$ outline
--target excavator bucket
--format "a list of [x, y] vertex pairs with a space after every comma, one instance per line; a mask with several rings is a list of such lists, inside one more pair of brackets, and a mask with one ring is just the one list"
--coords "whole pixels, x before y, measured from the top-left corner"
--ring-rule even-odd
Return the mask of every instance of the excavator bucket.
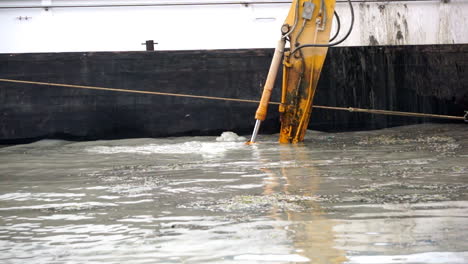
[[[313, 103], [314, 95], [327, 52], [328, 47], [312, 47], [308, 44], [328, 44], [329, 42], [332, 23], [335, 5], [335, 0], [294, 0], [288, 15], [282, 28], [283, 36], [289, 40], [290, 46], [289, 51], [284, 52], [282, 92], [281, 103], [279, 107], [281, 122], [280, 138], [279, 139], [280, 143], [297, 143], [303, 141], [310, 119]], [[300, 48], [305, 44], [309, 45], [309, 47]]]

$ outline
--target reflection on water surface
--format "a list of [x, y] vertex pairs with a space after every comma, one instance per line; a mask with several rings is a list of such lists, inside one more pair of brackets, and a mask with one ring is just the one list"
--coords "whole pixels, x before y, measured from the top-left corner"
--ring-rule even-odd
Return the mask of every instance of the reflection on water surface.
[[339, 133], [310, 132], [304, 144], [292, 146], [276, 144], [276, 136], [261, 136], [259, 145], [247, 146], [240, 142], [215, 141], [215, 137], [198, 137], [81, 142], [46, 140], [34, 143], [0, 148], [0, 262], [5, 263], [218, 263], [468, 263], [468, 142], [466, 125], [419, 125], [367, 132]]

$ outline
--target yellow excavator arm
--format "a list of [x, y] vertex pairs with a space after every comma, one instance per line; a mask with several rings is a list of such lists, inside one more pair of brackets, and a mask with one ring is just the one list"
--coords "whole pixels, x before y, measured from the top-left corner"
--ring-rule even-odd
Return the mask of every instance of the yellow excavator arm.
[[[295, 143], [303, 141], [310, 118], [314, 95], [326, 55], [328, 47], [339, 43], [329, 43], [335, 4], [335, 0], [294, 0], [284, 24], [281, 29], [281, 38], [275, 51], [265, 85], [261, 100], [255, 116], [256, 122], [250, 143], [254, 143], [261, 123], [265, 120], [269, 101], [279, 67], [282, 61], [283, 67], [283, 73], [281, 103], [279, 107], [281, 122], [279, 143]], [[285, 51], [286, 42], [289, 42], [289, 50]], [[345, 37], [349, 36], [350, 30]]]
[[316, 88], [327, 52], [328, 47], [313, 47], [298, 49], [302, 44], [329, 44], [332, 21], [335, 5], [335, 0], [323, 0], [311, 1], [297, 0], [292, 4], [296, 4], [290, 11], [282, 28], [282, 32], [288, 30], [286, 34], [290, 44], [290, 51], [284, 53], [283, 68], [283, 80], [281, 102], [279, 109], [281, 118], [280, 143], [295, 143], [303, 141], [309, 121], [312, 108], [312, 104]]

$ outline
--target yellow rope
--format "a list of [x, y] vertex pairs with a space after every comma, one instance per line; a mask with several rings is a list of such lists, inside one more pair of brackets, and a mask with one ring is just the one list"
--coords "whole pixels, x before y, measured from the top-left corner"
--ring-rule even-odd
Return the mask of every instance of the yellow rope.
[[[137, 90], [133, 90], [92, 86], [53, 83], [7, 79], [0, 79], [0, 82], [18, 83], [27, 84], [42, 85], [73, 88], [96, 90], [131, 93], [144, 94], [157, 95], [181, 97], [215, 100], [254, 103], [259, 103], [259, 100], [241, 99], [209, 96], [205, 96], [185, 94], [158, 92]], [[360, 112], [376, 114], [417, 117], [425, 117], [446, 119], [459, 120], [466, 120], [466, 116], [457, 116], [441, 115], [418, 113], [395, 111], [372, 109], [353, 108], [325, 106], [313, 105], [314, 108], [323, 109], [356, 112]], [[279, 105], [279, 102], [270, 102], [270, 104]]]

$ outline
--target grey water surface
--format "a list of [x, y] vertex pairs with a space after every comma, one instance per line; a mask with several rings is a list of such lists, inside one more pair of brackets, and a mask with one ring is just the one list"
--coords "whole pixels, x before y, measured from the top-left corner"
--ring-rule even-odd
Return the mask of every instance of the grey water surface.
[[276, 143], [277, 135], [260, 135], [258, 144], [249, 147], [240, 141], [216, 141], [214, 137], [193, 137], [82, 142], [45, 140], [30, 144], [0, 147], [0, 263], [468, 263], [468, 124], [427, 124], [363, 132], [333, 133], [309, 132], [303, 145], [281, 145]]

